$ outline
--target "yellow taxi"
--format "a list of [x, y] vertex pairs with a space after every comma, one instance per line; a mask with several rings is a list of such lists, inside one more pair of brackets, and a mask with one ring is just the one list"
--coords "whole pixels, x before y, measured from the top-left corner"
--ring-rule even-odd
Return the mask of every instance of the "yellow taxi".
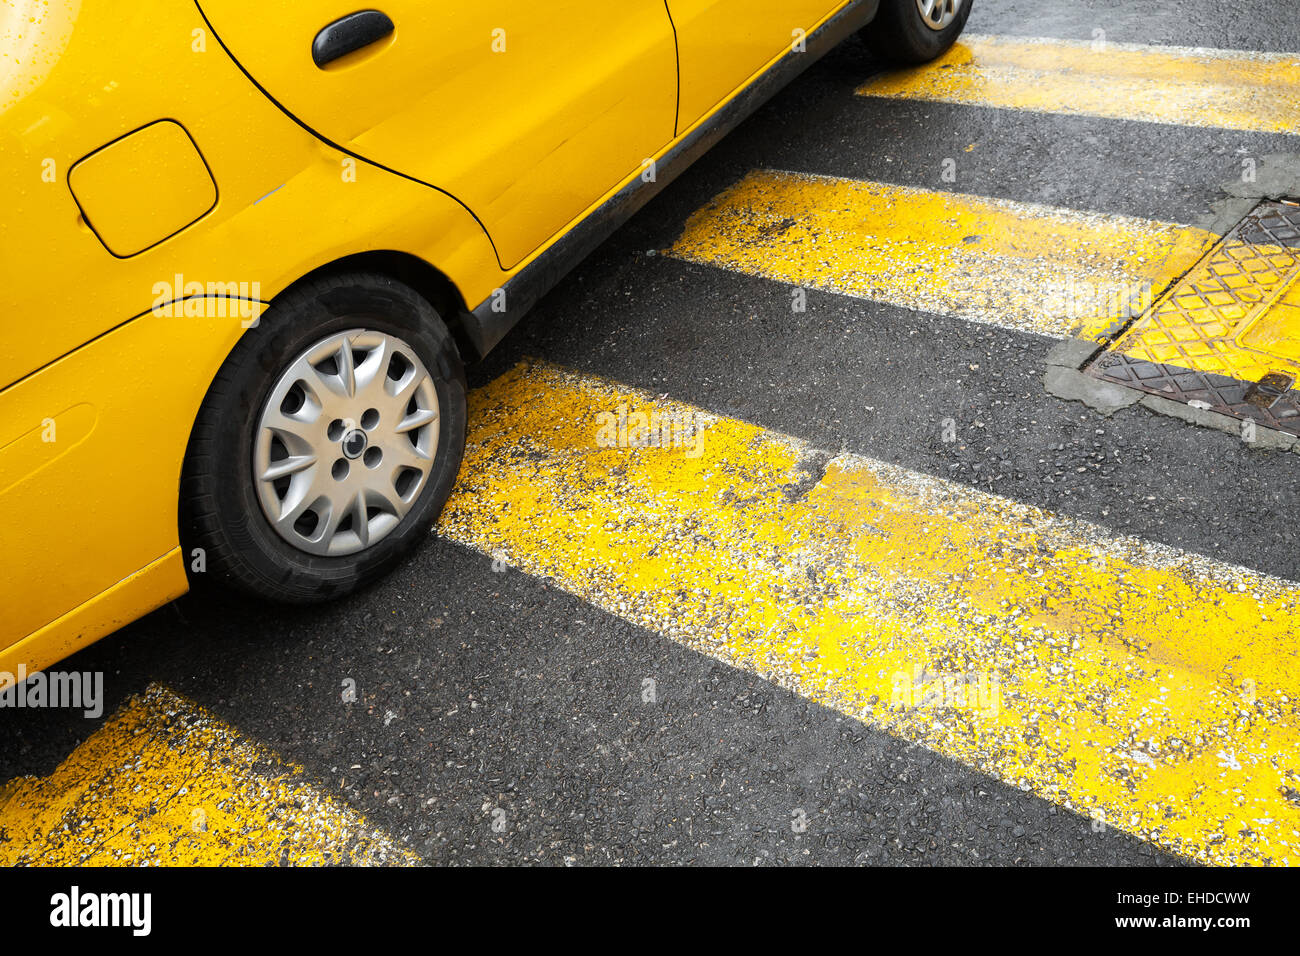
[[461, 460], [467, 420], [463, 362], [482, 358], [559, 278], [712, 144], [829, 48], [859, 30], [878, 53], [903, 63], [940, 55], [964, 27], [972, 0], [480, 0], [458, 3], [394, 0], [363, 10], [347, 0], [150, 0], [116, 4], [58, 0], [0, 0], [0, 179], [4, 182], [0, 360], [0, 675], [34, 673], [209, 578], [276, 601], [311, 602], [345, 594], [381, 573], [426, 535], [449, 493]]

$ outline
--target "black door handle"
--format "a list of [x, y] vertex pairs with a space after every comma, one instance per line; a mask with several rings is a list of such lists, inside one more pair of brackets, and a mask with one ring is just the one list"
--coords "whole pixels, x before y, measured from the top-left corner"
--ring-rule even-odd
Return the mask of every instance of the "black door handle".
[[356, 12], [345, 16], [329, 24], [319, 31], [312, 44], [312, 57], [317, 67], [322, 69], [331, 62], [391, 35], [395, 28], [392, 20], [383, 12], [371, 9]]

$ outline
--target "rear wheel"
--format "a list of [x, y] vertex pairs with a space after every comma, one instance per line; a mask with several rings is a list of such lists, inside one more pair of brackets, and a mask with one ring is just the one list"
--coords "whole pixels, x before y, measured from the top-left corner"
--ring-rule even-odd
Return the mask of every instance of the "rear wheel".
[[284, 293], [238, 344], [210, 388], [192, 436], [183, 471], [181, 522], [187, 549], [203, 548], [206, 570], [219, 580], [268, 599], [305, 603], [341, 596], [383, 573], [425, 536], [450, 493], [464, 451], [466, 392], [463, 369], [448, 329], [429, 303], [411, 289], [383, 275], [356, 273], [309, 281]]
[[874, 52], [893, 63], [904, 64], [918, 64], [935, 59], [950, 48], [962, 31], [969, 16], [973, 0], [881, 0], [880, 10], [875, 20], [864, 29], [864, 36]]

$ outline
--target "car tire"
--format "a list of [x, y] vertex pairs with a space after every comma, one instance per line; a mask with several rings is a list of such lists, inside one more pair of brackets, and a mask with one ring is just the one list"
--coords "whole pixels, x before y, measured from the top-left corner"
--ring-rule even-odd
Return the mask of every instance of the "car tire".
[[277, 297], [256, 326], [243, 335], [210, 386], [192, 433], [181, 475], [180, 529], [193, 584], [215, 581], [276, 602], [313, 603], [345, 595], [386, 572], [426, 536], [452, 489], [465, 450], [466, 386], [462, 363], [448, 328], [430, 303], [409, 287], [381, 274], [351, 273], [306, 280]]
[[874, 53], [891, 63], [903, 65], [924, 63], [937, 58], [949, 49], [963, 30], [969, 16], [973, 0], [947, 0], [956, 6], [950, 21], [939, 30], [928, 25], [922, 11], [923, 0], [882, 0], [877, 17], [864, 29], [864, 37]]

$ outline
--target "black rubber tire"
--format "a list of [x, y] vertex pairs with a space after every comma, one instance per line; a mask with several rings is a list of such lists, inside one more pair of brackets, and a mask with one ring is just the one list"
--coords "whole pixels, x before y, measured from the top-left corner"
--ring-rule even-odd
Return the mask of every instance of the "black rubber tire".
[[876, 17], [863, 31], [864, 38], [874, 53], [893, 64], [918, 64], [928, 62], [940, 56], [950, 48], [964, 29], [974, 0], [965, 0], [952, 23], [940, 31], [933, 30], [925, 25], [914, 0], [882, 0]]
[[[216, 582], [271, 600], [290, 603], [315, 603], [343, 596], [385, 573], [426, 536], [450, 493], [464, 454], [466, 419], [466, 386], [463, 365], [449, 330], [432, 306], [414, 290], [384, 275], [352, 272], [303, 282], [278, 297], [254, 328], [246, 331], [210, 386], [189, 441], [181, 479], [180, 530], [192, 584]], [[440, 408], [440, 434], [434, 464], [421, 495], [399, 525], [372, 546], [351, 556], [318, 556], [296, 549], [277, 534], [261, 510], [251, 470], [257, 417], [268, 394], [289, 362], [324, 335], [363, 326], [402, 337], [420, 357], [433, 380]], [[193, 573], [194, 548], [204, 549], [205, 574]]]

